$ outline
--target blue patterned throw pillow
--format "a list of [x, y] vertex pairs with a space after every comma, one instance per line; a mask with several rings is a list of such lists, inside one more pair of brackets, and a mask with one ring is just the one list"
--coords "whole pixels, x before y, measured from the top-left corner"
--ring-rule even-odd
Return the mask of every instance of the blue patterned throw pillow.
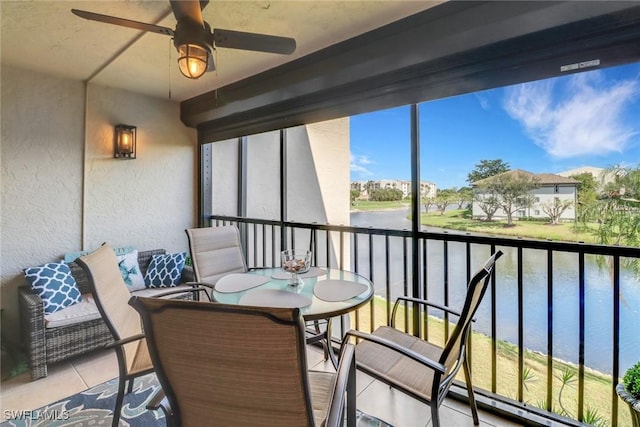
[[145, 275], [145, 285], [150, 288], [160, 288], [177, 286], [180, 282], [181, 277], [186, 257], [186, 253], [184, 252], [171, 254], [159, 255], [153, 256]]
[[30, 284], [35, 293], [42, 299], [45, 314], [50, 314], [81, 301], [82, 297], [75, 280], [67, 264], [63, 262], [57, 263], [48, 263], [41, 266], [28, 268], [24, 270], [25, 277]]

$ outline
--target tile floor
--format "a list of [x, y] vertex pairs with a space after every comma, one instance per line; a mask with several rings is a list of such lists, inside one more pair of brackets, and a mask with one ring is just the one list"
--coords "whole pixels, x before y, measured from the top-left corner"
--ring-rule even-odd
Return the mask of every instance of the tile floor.
[[[92, 387], [117, 376], [117, 362], [113, 351], [93, 353], [67, 362], [60, 363], [49, 368], [49, 376], [31, 383], [28, 372], [0, 384], [0, 408], [3, 415], [5, 410], [32, 410]], [[431, 427], [430, 408], [398, 392], [358, 371], [357, 378], [358, 408], [367, 413], [386, 421], [396, 427]], [[454, 400], [446, 399], [440, 409], [442, 427], [457, 427], [474, 426], [467, 406]], [[510, 427], [519, 425], [480, 410], [480, 425], [484, 427], [491, 426]], [[323, 360], [322, 352], [312, 347], [308, 352], [308, 365], [315, 369], [330, 369], [329, 363]]]

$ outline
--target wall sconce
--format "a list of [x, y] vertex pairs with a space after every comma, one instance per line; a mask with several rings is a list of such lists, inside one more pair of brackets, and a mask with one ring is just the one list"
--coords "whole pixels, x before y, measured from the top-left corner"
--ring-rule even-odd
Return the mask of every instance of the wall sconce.
[[115, 125], [114, 154], [114, 158], [125, 159], [136, 159], [136, 127], [122, 124]]

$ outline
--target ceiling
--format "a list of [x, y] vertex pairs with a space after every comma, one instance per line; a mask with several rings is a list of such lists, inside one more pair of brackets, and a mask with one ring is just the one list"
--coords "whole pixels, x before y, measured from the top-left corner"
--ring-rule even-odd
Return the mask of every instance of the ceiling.
[[58, 76], [119, 88], [160, 98], [182, 101], [242, 79], [436, 5], [442, 1], [364, 0], [331, 1], [327, 0], [211, 1], [203, 12], [204, 20], [215, 28], [279, 35], [296, 38], [297, 48], [294, 54], [288, 56], [220, 48], [215, 53], [216, 71], [208, 73], [198, 80], [190, 80], [181, 75], [177, 66], [177, 54], [170, 37], [82, 19], [69, 12], [74, 8], [175, 28], [175, 20], [168, 1], [145, 0], [71, 1], [21, 1], [0, 0], [1, 26], [1, 55], [2, 63]]

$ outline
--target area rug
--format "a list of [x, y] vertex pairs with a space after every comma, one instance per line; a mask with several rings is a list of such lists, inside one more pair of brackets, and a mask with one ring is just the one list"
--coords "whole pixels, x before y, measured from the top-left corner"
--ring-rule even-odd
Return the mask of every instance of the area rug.
[[[80, 393], [39, 409], [31, 411], [4, 411], [2, 420], [9, 420], [2, 423], [0, 427], [18, 426], [23, 427], [58, 427], [71, 426], [75, 427], [104, 426], [111, 426], [112, 414], [115, 403], [118, 382], [116, 378]], [[146, 406], [159, 386], [155, 374], [149, 374], [135, 380], [133, 391], [125, 396], [120, 422], [120, 427], [143, 427], [152, 426], [165, 427], [166, 423], [162, 411], [148, 411]], [[393, 427], [383, 421], [359, 411], [357, 411], [357, 427]]]

